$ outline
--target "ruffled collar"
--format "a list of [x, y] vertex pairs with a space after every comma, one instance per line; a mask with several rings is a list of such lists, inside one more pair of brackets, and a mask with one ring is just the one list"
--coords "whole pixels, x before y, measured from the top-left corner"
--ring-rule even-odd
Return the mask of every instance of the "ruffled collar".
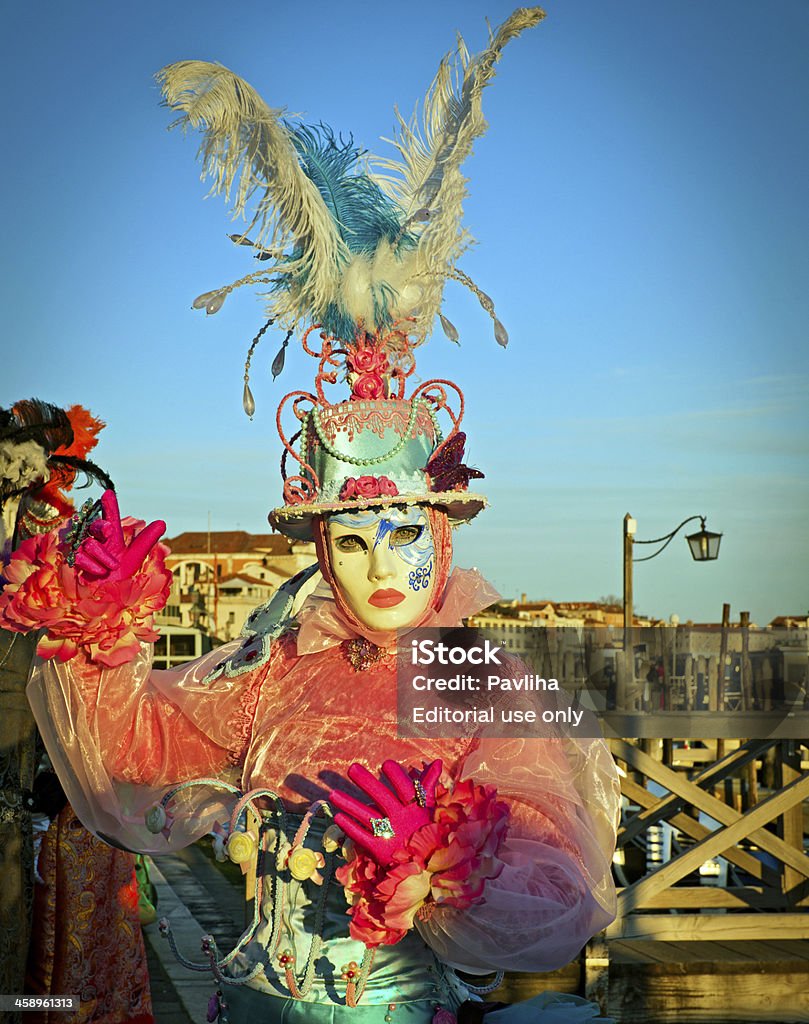
[[404, 633], [384, 632], [348, 625], [338, 608], [330, 587], [322, 581], [305, 602], [298, 616], [299, 626], [296, 651], [300, 655], [316, 653], [350, 640], [361, 637], [386, 650], [393, 650], [406, 632], [419, 628], [458, 626], [464, 618], [476, 613], [498, 600], [500, 596], [491, 584], [475, 569], [470, 570], [454, 568], [448, 580], [438, 608], [430, 608], [420, 620]]

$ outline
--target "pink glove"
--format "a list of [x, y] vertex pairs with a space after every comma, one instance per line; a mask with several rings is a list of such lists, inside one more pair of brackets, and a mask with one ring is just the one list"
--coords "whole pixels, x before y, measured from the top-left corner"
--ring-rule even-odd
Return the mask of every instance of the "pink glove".
[[134, 577], [166, 529], [165, 521], [155, 521], [147, 526], [126, 546], [124, 538], [116, 495], [113, 490], [106, 490], [101, 499], [103, 517], [92, 523], [89, 528], [90, 537], [83, 541], [75, 555], [75, 567], [89, 580], [120, 581]]
[[381, 769], [395, 792], [393, 792], [360, 764], [355, 762], [348, 768], [348, 778], [371, 798], [373, 805], [367, 805], [340, 791], [332, 791], [328, 800], [342, 811], [334, 816], [335, 823], [359, 846], [366, 850], [379, 865], [391, 864], [395, 852], [403, 847], [416, 830], [431, 821], [436, 801], [435, 790], [443, 767], [441, 759], [434, 761], [425, 770], [421, 778], [415, 780], [394, 760], [386, 760]]

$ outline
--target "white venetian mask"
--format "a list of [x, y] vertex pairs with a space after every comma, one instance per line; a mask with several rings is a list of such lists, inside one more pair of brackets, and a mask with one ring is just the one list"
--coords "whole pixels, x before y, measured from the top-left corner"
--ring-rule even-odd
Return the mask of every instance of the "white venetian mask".
[[358, 619], [373, 630], [390, 631], [410, 626], [420, 619], [430, 602], [434, 586], [435, 552], [429, 520], [423, 509], [416, 505], [403, 508], [387, 508], [377, 512], [371, 510], [342, 512], [328, 517], [327, 528], [333, 575], [345, 602]]

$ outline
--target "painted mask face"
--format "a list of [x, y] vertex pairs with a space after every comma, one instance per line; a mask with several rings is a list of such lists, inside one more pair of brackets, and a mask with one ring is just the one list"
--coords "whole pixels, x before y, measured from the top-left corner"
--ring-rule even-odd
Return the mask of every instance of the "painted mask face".
[[435, 550], [429, 519], [423, 510], [416, 505], [403, 508], [389, 508], [376, 512], [370, 510], [339, 513], [328, 518], [327, 528], [333, 574], [345, 602], [359, 620], [373, 630], [388, 631], [409, 626], [418, 621], [430, 603], [434, 586]]

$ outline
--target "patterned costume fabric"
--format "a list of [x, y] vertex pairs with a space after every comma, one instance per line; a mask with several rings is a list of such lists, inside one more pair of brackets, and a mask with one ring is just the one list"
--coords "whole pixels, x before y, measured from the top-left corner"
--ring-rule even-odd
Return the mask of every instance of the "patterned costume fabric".
[[[33, 892], [33, 856], [30, 812], [24, 805], [23, 792], [32, 790], [36, 758], [36, 727], [25, 696], [25, 685], [35, 644], [33, 638], [0, 630], [0, 862], [3, 868], [0, 889], [0, 993], [22, 993], [25, 974], [25, 959], [30, 930]], [[18, 1024], [22, 1014], [9, 1013], [9, 1024]]]
[[73, 1012], [28, 1012], [25, 1020], [34, 1024], [150, 1024], [153, 1020], [145, 949], [139, 919], [133, 855], [102, 843], [84, 828], [69, 804], [64, 807], [44, 837], [39, 859], [39, 870], [45, 882], [35, 887], [33, 932], [28, 964], [27, 991], [37, 995], [70, 994], [81, 996], [80, 1010]]

